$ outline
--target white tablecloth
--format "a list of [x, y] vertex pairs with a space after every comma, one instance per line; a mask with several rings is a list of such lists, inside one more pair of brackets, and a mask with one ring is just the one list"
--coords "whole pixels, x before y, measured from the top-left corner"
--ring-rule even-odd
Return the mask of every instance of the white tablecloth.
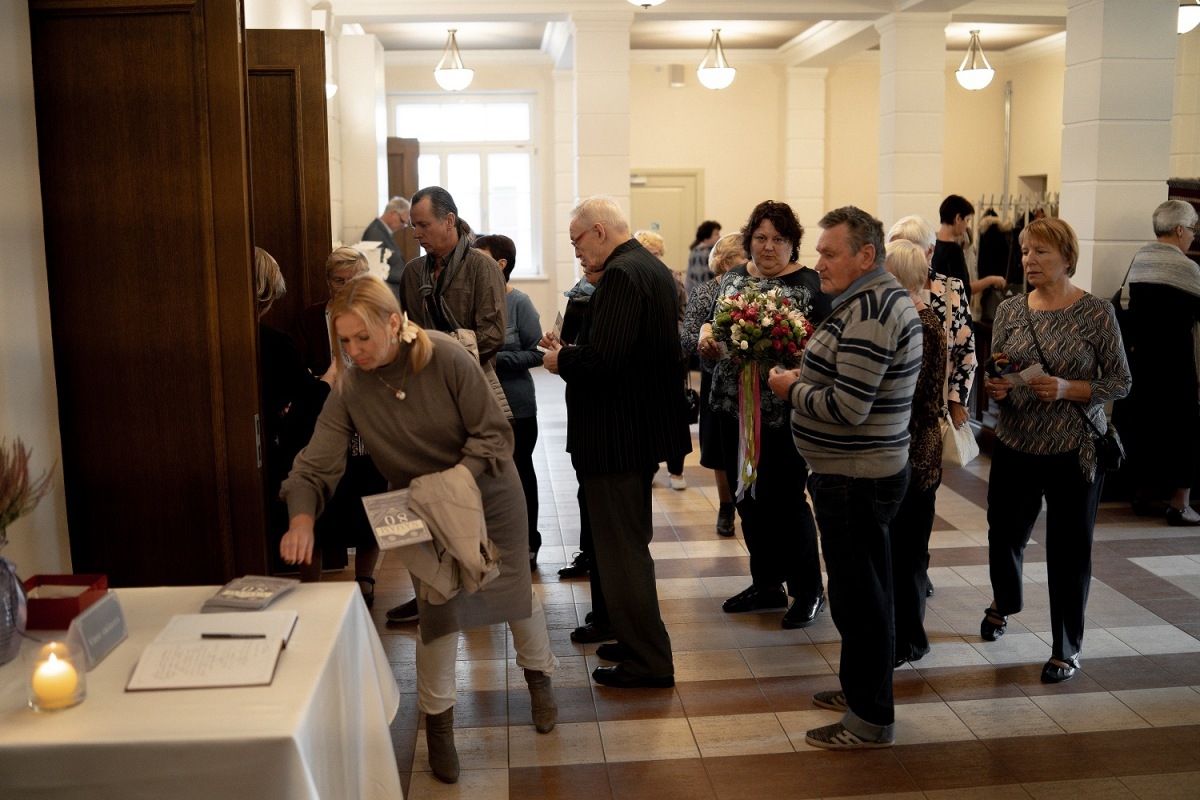
[[[17, 800], [28, 798], [118, 798], [122, 800], [211, 800], [258, 799], [399, 800], [402, 793], [388, 726], [399, 704], [399, 692], [377, 633], [353, 582], [300, 585], [270, 607], [298, 611], [298, 621], [269, 687], [128, 692], [123, 689], [142, 651], [175, 613], [196, 613], [217, 586], [117, 589], [130, 636], [87, 675], [87, 698], [80, 706], [62, 711], [38, 713], [27, 707], [24, 653], [0, 669], [0, 799]], [[65, 638], [63, 633], [31, 631], [39, 639]], [[39, 646], [26, 640], [26, 650]]]

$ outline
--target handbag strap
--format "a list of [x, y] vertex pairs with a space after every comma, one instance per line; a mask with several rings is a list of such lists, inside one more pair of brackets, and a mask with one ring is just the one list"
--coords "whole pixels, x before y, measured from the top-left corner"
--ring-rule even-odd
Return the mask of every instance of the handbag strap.
[[[1029, 305], [1028, 294], [1025, 294], [1025, 298], [1026, 319], [1029, 331], [1040, 359], [1042, 363], [1043, 369], [1047, 369], [1047, 360], [1040, 346], [1033, 321], [1029, 313], [1031, 309]], [[1079, 403], [1071, 401], [1071, 404], [1076, 410], [1087, 426], [1094, 433], [1096, 438], [1101, 438], [1105, 435], [1097, 429]], [[1047, 371], [1046, 375], [1051, 375]]]

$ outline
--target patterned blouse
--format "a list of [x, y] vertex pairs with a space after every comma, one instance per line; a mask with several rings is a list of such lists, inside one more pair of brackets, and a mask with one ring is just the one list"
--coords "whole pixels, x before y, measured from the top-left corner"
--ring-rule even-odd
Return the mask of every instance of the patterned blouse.
[[923, 336], [923, 355], [919, 374], [912, 401], [912, 412], [908, 428], [910, 436], [909, 459], [912, 471], [912, 485], [923, 492], [939, 484], [942, 473], [942, 442], [939, 422], [942, 416], [942, 390], [946, 377], [946, 361], [941, 354], [946, 350], [946, 332], [943, 320], [927, 305], [919, 313]]
[[[718, 294], [719, 280], [714, 277], [698, 285], [692, 290], [685, 312], [681, 332], [681, 346], [684, 352], [689, 355], [697, 353], [699, 336], [702, 326], [713, 318], [714, 304]], [[716, 362], [700, 356], [699, 360], [702, 371], [711, 373]]]
[[977, 366], [974, 335], [967, 297], [961, 280], [931, 272], [929, 297], [925, 300], [945, 326], [948, 306], [952, 315], [947, 340], [949, 364], [947, 400], [967, 405]]
[[[806, 316], [815, 329], [831, 312], [832, 298], [820, 290], [820, 278], [814, 270], [804, 268], [773, 278], [756, 278], [749, 275], [746, 264], [730, 269], [722, 278], [717, 295], [722, 298], [741, 292], [747, 283], [754, 282], [764, 289], [778, 288], [793, 301], [795, 308]], [[730, 358], [721, 358], [714, 367], [709, 407], [738, 416], [738, 387], [741, 367], [733, 364]], [[761, 419], [763, 426], [780, 428], [789, 425], [791, 407], [790, 402], [776, 397], [769, 387], [767, 371], [762, 371], [760, 375]]]
[[[1070, 380], [1089, 380], [1093, 396], [1084, 409], [1094, 427], [1102, 433], [1108, 428], [1103, 404], [1127, 395], [1132, 378], [1111, 303], [1087, 293], [1066, 308], [1053, 310], [1031, 310], [1024, 294], [1003, 301], [995, 314], [992, 353], [1004, 353], [1021, 369], [1041, 362], [1046, 374]], [[1057, 454], [1079, 448], [1079, 466], [1087, 481], [1093, 481], [1096, 470], [1094, 435], [1070, 400], [1059, 400], [1048, 404], [1040, 401], [1027, 386], [1013, 387], [1002, 402], [996, 435], [1006, 446], [1033, 455]], [[1039, 357], [1037, 343], [1046, 359]]]

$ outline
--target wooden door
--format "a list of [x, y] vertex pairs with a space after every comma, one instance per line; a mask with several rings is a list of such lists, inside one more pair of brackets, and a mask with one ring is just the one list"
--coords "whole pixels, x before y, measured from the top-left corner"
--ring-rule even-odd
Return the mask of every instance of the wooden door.
[[242, 21], [239, 0], [29, 0], [39, 160], [64, 478], [73, 570], [108, 574], [111, 586], [220, 583], [234, 575], [266, 568], [265, 521], [256, 429], [259, 404], [256, 323], [251, 272]]
[[698, 171], [675, 171], [644, 170], [635, 172], [631, 179], [631, 231], [645, 229], [657, 231], [664, 239], [666, 265], [674, 271], [686, 274], [690, 243], [700, 222], [698, 209], [702, 207], [703, 173]]
[[253, 243], [270, 253], [279, 264], [287, 286], [287, 294], [276, 302], [263, 321], [286, 332], [291, 330], [304, 306], [327, 300], [324, 263], [332, 248], [329, 169], [323, 35], [319, 30], [246, 30], [247, 93]]
[[[387, 144], [389, 198], [397, 196], [410, 199], [421, 188], [418, 184], [418, 170], [419, 140], [394, 137], [388, 137]], [[411, 229], [406, 227], [396, 232], [393, 237], [407, 261], [420, 255], [420, 248], [411, 235]]]

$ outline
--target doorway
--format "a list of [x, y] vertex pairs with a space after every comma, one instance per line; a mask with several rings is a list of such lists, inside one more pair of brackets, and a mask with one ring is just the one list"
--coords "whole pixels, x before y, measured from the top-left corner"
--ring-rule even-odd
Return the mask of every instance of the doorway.
[[670, 269], [682, 275], [686, 272], [690, 244], [700, 220], [698, 216], [703, 205], [703, 170], [635, 170], [630, 179], [631, 232], [644, 229], [653, 230], [663, 237], [665, 246], [665, 262]]

